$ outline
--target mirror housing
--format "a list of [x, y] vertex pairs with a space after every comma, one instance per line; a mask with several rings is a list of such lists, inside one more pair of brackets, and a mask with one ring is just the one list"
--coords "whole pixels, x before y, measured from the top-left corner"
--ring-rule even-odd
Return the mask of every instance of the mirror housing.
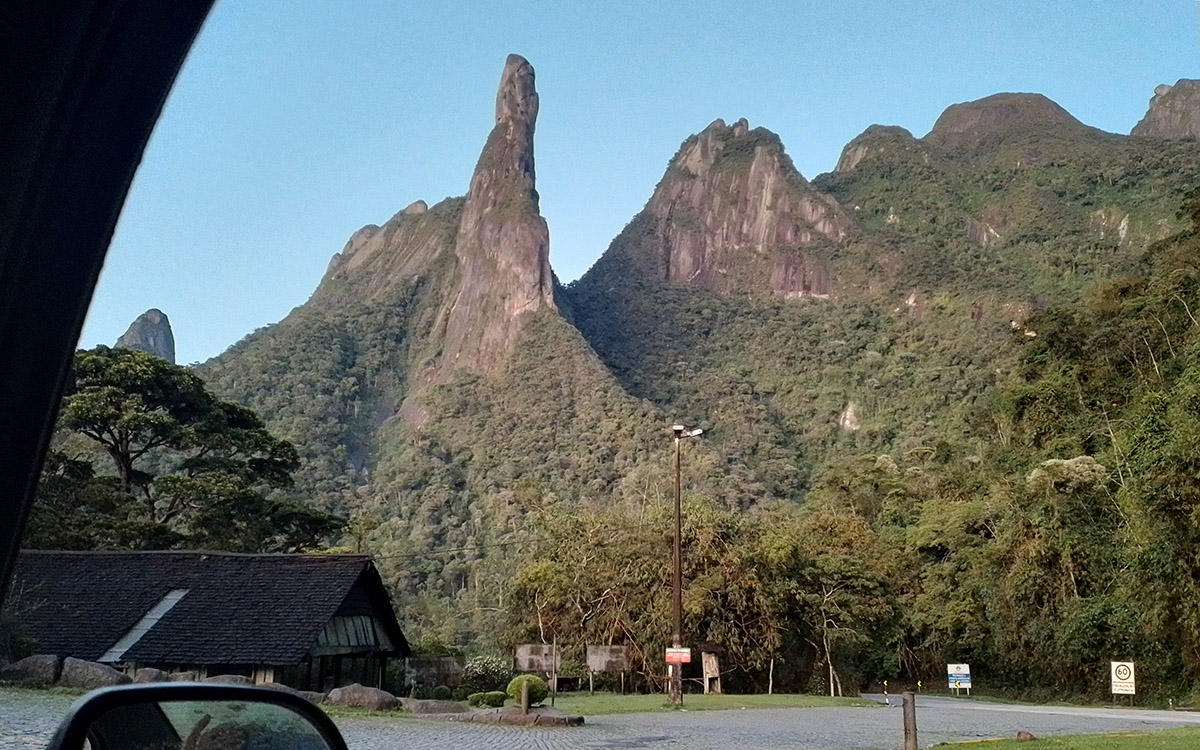
[[[221, 731], [229, 728], [245, 728], [248, 720], [268, 713], [271, 725], [289, 727], [297, 739], [296, 750], [348, 750], [345, 742], [335, 725], [324, 712], [302, 697], [274, 689], [211, 683], [151, 683], [99, 689], [81, 697], [70, 709], [47, 746], [47, 750], [128, 750], [179, 748], [183, 750], [201, 750], [210, 746], [202, 739], [211, 735], [214, 747], [237, 749]], [[182, 711], [200, 718], [195, 723], [181, 722], [176, 717]], [[223, 723], [214, 716], [237, 717], [243, 724]], [[270, 736], [271, 729], [261, 728], [258, 737]], [[270, 746], [293, 747], [290, 743]]]

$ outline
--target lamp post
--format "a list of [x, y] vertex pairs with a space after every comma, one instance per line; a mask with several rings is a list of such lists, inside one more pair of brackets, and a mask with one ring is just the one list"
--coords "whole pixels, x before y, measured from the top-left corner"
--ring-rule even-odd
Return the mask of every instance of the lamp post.
[[[696, 437], [702, 434], [703, 430], [699, 428], [689, 429], [679, 423], [671, 426], [674, 434], [675, 456], [673, 568], [673, 623], [672, 644], [675, 649], [682, 648], [682, 567], [681, 528], [681, 446], [683, 439]], [[670, 704], [677, 707], [682, 705], [682, 662], [670, 662], [668, 665], [669, 673]]]

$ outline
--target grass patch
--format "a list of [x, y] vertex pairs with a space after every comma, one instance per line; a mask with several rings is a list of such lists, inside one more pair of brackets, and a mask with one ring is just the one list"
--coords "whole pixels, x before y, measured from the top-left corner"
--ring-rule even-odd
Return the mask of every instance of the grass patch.
[[1023, 742], [1008, 740], [968, 743], [944, 743], [941, 747], [977, 746], [991, 750], [1101, 750], [1189, 750], [1200, 744], [1200, 727], [1186, 727], [1149, 732], [1130, 732], [1074, 735], [1067, 735]]
[[404, 718], [412, 718], [414, 714], [400, 709], [392, 710], [374, 710], [361, 707], [322, 703], [317, 706], [331, 718], [387, 718], [391, 719]]
[[[715, 710], [734, 710], [748, 708], [843, 707], [851, 706], [876, 707], [882, 705], [877, 702], [858, 698], [833, 698], [825, 696], [782, 694], [763, 695], [700, 694], [684, 696], [684, 709], [692, 711]], [[555, 700], [555, 707], [566, 713], [588, 716], [593, 715], [671, 711], [667, 696], [663, 694], [631, 694], [625, 695], [598, 692], [590, 696], [585, 693], [560, 693]]]

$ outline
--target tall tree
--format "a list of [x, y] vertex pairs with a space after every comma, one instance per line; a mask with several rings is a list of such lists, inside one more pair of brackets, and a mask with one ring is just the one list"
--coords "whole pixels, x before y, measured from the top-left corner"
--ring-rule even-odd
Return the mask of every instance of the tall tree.
[[[270, 434], [256, 415], [243, 406], [216, 398], [192, 372], [142, 351], [101, 347], [79, 352], [59, 420], [59, 447], [46, 466], [29, 541], [31, 545], [82, 548], [156, 548], [189, 546], [240, 551], [296, 551], [321, 544], [344, 527], [344, 521], [277, 497], [288, 486], [299, 461], [293, 445]], [[100, 450], [88, 456], [88, 445]], [[70, 455], [72, 445], [80, 455]]]

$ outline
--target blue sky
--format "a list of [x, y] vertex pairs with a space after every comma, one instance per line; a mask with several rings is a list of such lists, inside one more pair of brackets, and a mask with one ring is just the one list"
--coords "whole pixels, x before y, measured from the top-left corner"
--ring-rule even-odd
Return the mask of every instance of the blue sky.
[[534, 64], [541, 103], [536, 139], [538, 187], [551, 235], [551, 263], [564, 283], [581, 275], [646, 201], [681, 141], [719, 117], [731, 122], [741, 117], [779, 133], [798, 168], [809, 178], [832, 169], [843, 145], [872, 123], [902, 125], [921, 137], [947, 105], [1003, 91], [1043, 92], [1089, 125], [1124, 134], [1140, 119], [1156, 84], [1200, 76], [1200, 8], [1195, 0], [986, 1], [824, 0], [641, 2], [574, 0], [499, 3], [475, 1], [219, 0], [167, 101], [122, 215], [80, 344], [112, 343], [141, 311], [157, 306], [171, 318], [181, 364], [211, 358], [256, 328], [276, 322], [309, 297], [331, 257], [360, 225], [382, 223], [410, 202], [463, 194], [493, 119], [495, 92], [506, 54], [516, 51]]

